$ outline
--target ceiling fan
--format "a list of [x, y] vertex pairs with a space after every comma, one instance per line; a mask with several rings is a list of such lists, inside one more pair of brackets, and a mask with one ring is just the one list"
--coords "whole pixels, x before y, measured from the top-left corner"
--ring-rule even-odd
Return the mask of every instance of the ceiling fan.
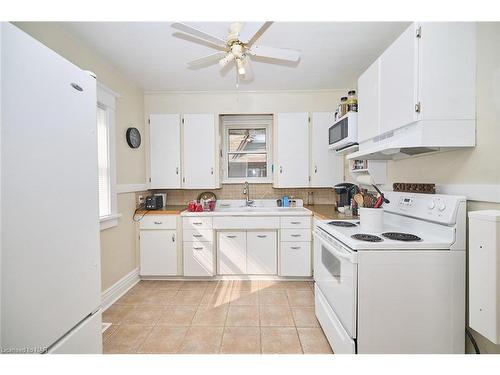
[[195, 28], [183, 23], [173, 23], [172, 27], [183, 33], [174, 33], [174, 35], [190, 41], [204, 44], [220, 51], [188, 62], [188, 66], [193, 67], [203, 67], [218, 62], [221, 67], [225, 67], [232, 62], [236, 67], [236, 85], [238, 88], [239, 80], [242, 79], [250, 82], [253, 78], [253, 74], [250, 63], [250, 57], [261, 57], [269, 59], [268, 63], [291, 62], [298, 62], [300, 58], [300, 51], [291, 49], [268, 47], [254, 44], [257, 39], [264, 33], [273, 22], [236, 22], [231, 24], [226, 40]]

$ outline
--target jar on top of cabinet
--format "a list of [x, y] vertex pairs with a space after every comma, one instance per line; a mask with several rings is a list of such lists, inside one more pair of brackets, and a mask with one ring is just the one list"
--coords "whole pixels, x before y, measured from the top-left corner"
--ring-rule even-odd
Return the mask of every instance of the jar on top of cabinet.
[[357, 112], [358, 110], [358, 103], [357, 99], [356, 92], [355, 90], [352, 90], [348, 92], [347, 104], [348, 106], [348, 111], [353, 112]]

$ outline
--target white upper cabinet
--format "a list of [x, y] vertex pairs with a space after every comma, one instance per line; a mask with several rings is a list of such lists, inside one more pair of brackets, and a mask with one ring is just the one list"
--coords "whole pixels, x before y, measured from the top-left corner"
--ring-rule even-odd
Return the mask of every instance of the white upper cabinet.
[[179, 114], [155, 114], [150, 116], [150, 126], [149, 130], [150, 140], [150, 187], [153, 189], [173, 189], [181, 187], [181, 127], [181, 120]]
[[362, 142], [366, 140], [374, 137], [379, 134], [379, 125], [380, 121], [379, 116], [379, 101], [380, 97], [379, 93], [380, 85], [380, 59], [377, 59], [360, 77], [358, 80], [358, 101], [359, 105], [358, 114], [358, 142]]
[[417, 73], [418, 59], [417, 24], [412, 24], [398, 38], [380, 57], [380, 133], [384, 133], [408, 124], [417, 119], [417, 113], [415, 107], [417, 100]]
[[184, 114], [183, 119], [183, 188], [190, 189], [211, 189], [219, 187], [218, 154], [218, 139], [219, 135], [217, 122], [214, 114]]
[[329, 149], [328, 129], [334, 122], [334, 113], [330, 112], [314, 112], [311, 117], [311, 163], [310, 168], [311, 174], [310, 187], [331, 187], [343, 181], [343, 157]]
[[420, 120], [475, 120], [476, 100], [475, 80], [476, 68], [476, 45], [475, 22], [429, 22], [420, 24], [421, 30], [421, 36], [419, 40], [419, 101], [421, 105]]
[[[305, 187], [309, 186], [309, 131], [308, 123], [309, 123], [308, 113], [277, 113], [275, 121], [274, 138], [275, 152], [274, 175], [274, 186], [279, 188], [300, 187]], [[325, 139], [327, 135], [325, 132]]]

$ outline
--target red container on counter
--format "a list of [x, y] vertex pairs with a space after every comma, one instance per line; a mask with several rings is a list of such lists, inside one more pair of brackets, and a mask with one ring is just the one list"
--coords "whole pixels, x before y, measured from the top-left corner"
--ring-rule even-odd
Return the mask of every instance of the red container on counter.
[[188, 204], [187, 210], [190, 212], [195, 212], [196, 210], [197, 202], [195, 201], [190, 201]]
[[215, 210], [216, 202], [215, 200], [212, 200], [208, 202], [208, 207], [210, 211], [214, 211]]
[[201, 203], [196, 203], [196, 207], [195, 211], [198, 212], [202, 212], [204, 211], [203, 206]]

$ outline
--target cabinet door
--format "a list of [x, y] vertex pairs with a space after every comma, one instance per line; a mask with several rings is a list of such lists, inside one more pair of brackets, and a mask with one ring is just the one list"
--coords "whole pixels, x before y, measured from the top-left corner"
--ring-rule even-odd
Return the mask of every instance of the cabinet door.
[[310, 187], [331, 187], [343, 181], [343, 157], [336, 154], [329, 149], [328, 130], [330, 126], [334, 123], [334, 114], [330, 112], [318, 112], [312, 113], [311, 122], [311, 176]]
[[218, 169], [216, 163], [218, 128], [213, 114], [185, 114], [183, 120], [183, 187], [187, 189], [209, 189], [218, 187]]
[[275, 187], [283, 188], [290, 187], [309, 187], [309, 146], [308, 113], [278, 113], [276, 117], [275, 130], [275, 142], [276, 162], [274, 167]]
[[311, 276], [311, 242], [281, 242], [280, 272], [280, 276]]
[[247, 268], [247, 273], [250, 274], [277, 275], [277, 240], [276, 231], [261, 231], [255, 232], [249, 231], [247, 234], [247, 258], [246, 262]]
[[217, 234], [218, 241], [217, 245], [218, 261], [218, 274], [224, 275], [239, 274], [247, 274], [246, 263], [246, 231], [222, 231]]
[[415, 106], [417, 101], [417, 74], [418, 46], [416, 34], [416, 27], [413, 23], [380, 57], [380, 133], [382, 133], [402, 127], [416, 120]]
[[[475, 118], [476, 102], [476, 85], [475, 81], [476, 69], [476, 25], [472, 22], [430, 22], [421, 24], [421, 32], [422, 36], [419, 40], [419, 100], [421, 104], [421, 115], [423, 120], [470, 120]], [[498, 43], [496, 48], [498, 52]]]
[[151, 188], [156, 189], [163, 188], [167, 189], [180, 188], [181, 186], [180, 166], [181, 148], [180, 125], [180, 114], [157, 114], [155, 115], [150, 115], [150, 125], [149, 129], [150, 145], [150, 184]]
[[164, 276], [177, 275], [177, 255], [176, 230], [145, 230], [140, 232], [140, 274], [143, 276]]
[[379, 105], [380, 59], [378, 59], [358, 78], [358, 100], [359, 104], [358, 113], [358, 142], [360, 143], [376, 136], [379, 134]]
[[214, 272], [213, 254], [212, 243], [199, 241], [183, 242], [184, 276], [213, 276]]

